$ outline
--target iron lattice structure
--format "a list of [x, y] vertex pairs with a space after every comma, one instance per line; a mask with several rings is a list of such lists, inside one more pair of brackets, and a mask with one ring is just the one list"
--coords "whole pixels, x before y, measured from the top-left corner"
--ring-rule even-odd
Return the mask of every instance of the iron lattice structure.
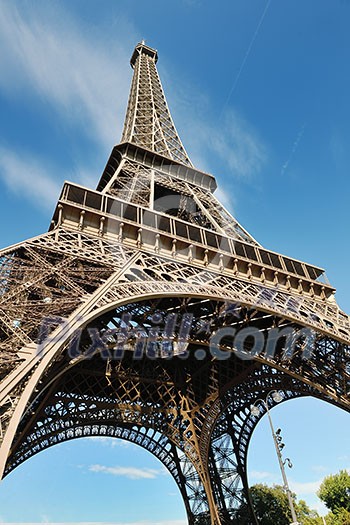
[[48, 232], [1, 251], [0, 336], [0, 471], [2, 477], [37, 452], [62, 441], [85, 436], [114, 436], [139, 444], [160, 459], [173, 476], [182, 494], [190, 525], [256, 524], [247, 484], [247, 452], [252, 433], [264, 411], [252, 416], [249, 406], [273, 390], [282, 390], [285, 400], [301, 396], [314, 396], [349, 411], [349, 372], [350, 318], [338, 308], [332, 287], [322, 280], [324, 270], [270, 251], [259, 245], [214, 197], [215, 177], [194, 168], [173, 125], [156, 68], [157, 52], [142, 43], [137, 45], [130, 61], [134, 71], [122, 142], [114, 148], [96, 190], [65, 182]]

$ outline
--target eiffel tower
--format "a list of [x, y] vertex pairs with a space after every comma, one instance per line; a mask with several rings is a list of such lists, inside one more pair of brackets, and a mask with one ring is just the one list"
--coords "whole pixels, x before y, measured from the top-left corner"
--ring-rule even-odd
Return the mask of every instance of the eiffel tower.
[[[5, 476], [25, 460], [58, 442], [88, 436], [108, 436], [124, 439], [145, 448], [158, 458], [171, 473], [181, 492], [190, 525], [257, 524], [249, 496], [247, 476], [247, 451], [252, 434], [261, 417], [276, 403], [270, 391], [278, 391], [285, 400], [310, 395], [349, 411], [349, 371], [350, 318], [339, 309], [334, 297], [335, 290], [323, 278], [323, 269], [264, 249], [215, 198], [216, 178], [194, 167], [175, 129], [157, 71], [157, 52], [143, 42], [137, 45], [130, 60], [134, 72], [121, 143], [114, 147], [95, 191], [69, 181], [64, 184], [48, 232], [1, 251], [0, 338], [0, 477]], [[265, 397], [268, 403], [253, 412], [250, 407]]]

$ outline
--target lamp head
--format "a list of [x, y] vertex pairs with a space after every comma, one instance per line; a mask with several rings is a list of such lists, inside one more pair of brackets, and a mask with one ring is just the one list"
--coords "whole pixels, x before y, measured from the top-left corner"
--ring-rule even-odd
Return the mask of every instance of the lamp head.
[[280, 392], [276, 391], [271, 394], [271, 395], [274, 402], [277, 403], [281, 402], [283, 398], [283, 396]]
[[253, 416], [258, 416], [260, 414], [260, 410], [257, 406], [253, 405], [250, 406], [250, 411]]

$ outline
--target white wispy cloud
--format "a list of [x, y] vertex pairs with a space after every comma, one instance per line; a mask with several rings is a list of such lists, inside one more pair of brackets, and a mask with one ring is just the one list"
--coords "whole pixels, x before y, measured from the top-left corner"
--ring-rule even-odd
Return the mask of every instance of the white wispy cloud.
[[348, 455], [341, 455], [343, 456], [339, 456], [337, 459], [340, 461], [350, 461], [350, 456]]
[[299, 482], [289, 478], [289, 484], [292, 491], [297, 495], [297, 499], [304, 499], [311, 508], [316, 510], [319, 514], [324, 515], [328, 513], [328, 510], [324, 504], [317, 496], [317, 492], [324, 478], [321, 478], [314, 481]]
[[267, 147], [247, 121], [235, 111], [231, 109], [227, 111], [222, 121], [213, 122], [201, 120], [196, 110], [188, 108], [187, 120], [188, 124], [184, 128], [190, 130], [186, 137], [187, 150], [195, 166], [216, 176], [218, 187], [215, 194], [218, 199], [230, 212], [234, 214], [235, 204], [234, 181], [239, 179], [251, 182], [260, 174], [268, 158]]
[[[301, 499], [305, 500], [310, 507], [318, 511], [321, 515], [326, 514], [328, 511], [323, 502], [317, 497], [317, 493], [325, 475], [326, 468], [322, 466], [317, 466], [311, 470], [323, 472], [322, 477], [312, 481], [297, 481], [289, 476], [288, 481], [290, 488], [296, 495], [298, 500]], [[263, 483], [269, 486], [278, 485], [282, 485], [282, 480], [280, 474], [266, 471], [250, 471], [249, 476], [250, 485], [258, 483]]]
[[164, 469], [157, 469], [143, 468], [133, 467], [115, 466], [111, 467], [97, 464], [89, 466], [89, 470], [93, 472], [109, 474], [116, 476], [126, 477], [126, 478], [134, 480], [143, 479], [154, 479], [160, 475], [164, 475], [167, 471]]
[[317, 480], [308, 482], [299, 482], [292, 480], [290, 480], [290, 487], [292, 491], [293, 491], [300, 497], [307, 495], [315, 495], [318, 490], [323, 480], [323, 478]]
[[198, 116], [189, 116], [188, 128], [191, 132], [188, 137], [188, 148], [191, 152], [192, 159], [196, 165], [204, 170], [211, 172], [214, 165], [220, 163], [230, 172], [230, 176], [241, 178], [249, 178], [258, 174], [262, 168], [267, 159], [267, 154], [266, 147], [263, 142], [245, 119], [235, 110], [231, 109], [226, 111], [223, 121], [219, 121], [212, 123], [200, 120]]
[[[308, 481], [304, 482], [296, 481], [289, 477], [289, 483], [291, 490], [295, 492], [298, 498], [302, 497], [306, 495], [315, 495], [318, 490], [321, 483], [324, 478], [322, 478], [312, 481]], [[266, 471], [252, 471], [249, 475], [250, 484], [253, 484], [257, 482], [263, 482], [271, 486], [275, 484], [281, 485], [282, 481], [279, 474]]]
[[[59, 3], [47, 3], [39, 0], [36, 4], [3, 2], [0, 15], [0, 89], [10, 97], [29, 103], [32, 97], [42, 100], [54, 111], [57, 118], [94, 142], [97, 147], [109, 151], [112, 145], [119, 140], [125, 113], [131, 75], [129, 60], [131, 50], [137, 39], [137, 31], [127, 19], [119, 14], [118, 29], [102, 36], [92, 27], [87, 28]], [[175, 107], [180, 96], [185, 98], [177, 115], [180, 120], [180, 127], [185, 130], [185, 142], [197, 167], [213, 172], [216, 164], [223, 166], [223, 190], [220, 195], [227, 207], [232, 209], [233, 199], [225, 176], [250, 177], [260, 172], [266, 160], [266, 148], [255, 131], [237, 111], [227, 110], [221, 120], [208, 119], [211, 112], [202, 111], [204, 106], [210, 109], [210, 101], [204, 88], [192, 90], [193, 86], [177, 82], [171, 90], [175, 98]], [[53, 193], [57, 196], [55, 180], [58, 170], [48, 168], [44, 152], [43, 156], [31, 160], [31, 165], [36, 165], [38, 175], [34, 175], [47, 206], [51, 205]], [[35, 200], [34, 189], [25, 181], [21, 188], [22, 177], [11, 168], [15, 162], [15, 157], [7, 144], [5, 158], [2, 162], [2, 176], [8, 187], [15, 191], [19, 189]], [[98, 177], [82, 164], [78, 169], [69, 174], [69, 178], [94, 187]], [[62, 175], [57, 175], [57, 180], [62, 181]], [[167, 72], [163, 64], [165, 77]], [[174, 106], [171, 98], [170, 107]]]
[[[330, 470], [322, 466], [317, 469], [313, 468], [313, 470], [318, 471], [323, 473], [319, 479], [313, 481], [305, 482], [299, 482], [291, 479], [290, 484], [292, 490], [296, 493], [301, 496], [308, 495], [315, 495], [319, 489], [321, 484], [327, 475], [331, 475], [326, 470]], [[350, 469], [346, 469], [349, 473], [350, 473]]]
[[49, 175], [44, 167], [38, 163], [37, 159], [24, 155], [19, 156], [12, 151], [5, 148], [0, 148], [0, 177], [6, 186], [12, 191], [22, 197], [25, 196], [32, 201], [38, 206], [50, 210], [57, 199], [59, 195], [61, 185]]
[[44, 524], [51, 524], [52, 520], [50, 519], [48, 515], [44, 514], [41, 519], [41, 523]]
[[270, 472], [264, 471], [251, 471], [249, 474], [249, 478], [253, 481], [261, 480], [265, 480], [265, 481], [276, 477], [276, 475]]
[[326, 466], [322, 465], [315, 465], [310, 468], [315, 472], [325, 473], [326, 472], [329, 470]]
[[130, 42], [135, 42], [135, 30], [126, 19], [121, 20], [117, 31], [110, 35], [101, 35], [90, 26], [88, 31], [82, 23], [78, 24], [62, 7], [52, 2], [22, 3], [20, 8], [16, 2], [2, 2], [0, 13], [0, 88], [12, 96], [39, 96], [43, 98], [71, 123], [80, 125], [81, 132], [86, 133], [94, 139], [110, 145], [117, 141], [122, 125], [131, 73], [128, 67], [128, 61], [131, 47]]
[[[23, 2], [20, 7], [14, 2], [3, 2], [0, 11], [0, 89], [6, 96], [31, 104], [30, 100], [41, 99], [54, 111], [54, 116], [94, 141], [97, 149], [102, 147], [108, 151], [119, 139], [125, 112], [131, 73], [128, 63], [131, 49], [136, 40], [135, 31], [129, 22], [121, 17], [118, 32], [103, 37], [90, 26], [88, 32], [82, 22], [78, 22], [58, 4], [39, 1], [35, 4]], [[0, 177], [11, 191], [28, 198], [38, 206], [51, 209], [58, 196], [63, 180], [62, 171], [45, 158], [45, 152], [35, 157], [26, 155], [7, 144], [0, 147]], [[99, 177], [91, 172], [91, 168], [82, 165], [76, 170], [73, 166], [68, 178], [94, 187]]]
[[216, 130], [213, 142], [213, 150], [218, 153], [221, 158], [226, 160], [230, 169], [232, 170], [233, 175], [248, 177], [259, 173], [266, 158], [266, 154], [265, 147], [254, 131], [250, 127], [248, 123], [234, 111], [230, 110], [225, 117], [223, 130]]
[[[181, 138], [188, 153], [194, 165], [198, 168], [213, 174], [219, 178], [223, 191], [227, 197], [228, 179], [241, 178], [250, 179], [260, 174], [268, 158], [268, 148], [256, 129], [238, 110], [232, 107], [228, 107], [219, 115], [209, 95], [205, 84], [197, 84], [194, 78], [185, 77], [181, 71], [176, 71], [173, 64], [167, 64], [162, 61], [159, 67], [169, 105]], [[232, 205], [232, 198], [226, 197], [226, 205]], [[222, 173], [218, 173], [218, 166]]]
[[88, 438], [90, 440], [98, 442], [104, 445], [104, 446], [108, 446], [113, 448], [118, 447], [125, 448], [129, 448], [133, 446], [136, 446], [131, 443], [122, 439], [104, 436], [92, 436]]

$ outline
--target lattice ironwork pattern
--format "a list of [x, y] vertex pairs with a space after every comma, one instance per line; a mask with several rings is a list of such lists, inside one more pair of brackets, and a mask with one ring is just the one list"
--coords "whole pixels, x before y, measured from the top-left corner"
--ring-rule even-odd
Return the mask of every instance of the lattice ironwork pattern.
[[49, 232], [0, 251], [0, 476], [6, 475], [31, 456], [61, 441], [91, 436], [108, 436], [132, 441], [154, 454], [174, 477], [183, 498], [190, 525], [257, 524], [250, 501], [247, 471], [247, 454], [251, 436], [264, 410], [258, 416], [251, 414], [250, 406], [273, 390], [281, 391], [284, 400], [309, 395], [350, 411], [350, 318], [338, 308], [331, 285], [322, 278], [324, 270], [263, 248], [219, 203], [213, 194], [216, 187], [215, 178], [194, 168], [184, 149], [173, 124], [156, 69], [157, 52], [142, 43], [137, 45], [131, 60], [134, 71], [122, 142], [114, 148], [96, 191], [70, 183], [64, 185], [54, 213]]
[[135, 49], [131, 62], [135, 72], [133, 78], [124, 129], [121, 142], [131, 142], [182, 163], [193, 166], [178, 135], [170, 114], [156, 67], [157, 52], [144, 44], [139, 44]]

